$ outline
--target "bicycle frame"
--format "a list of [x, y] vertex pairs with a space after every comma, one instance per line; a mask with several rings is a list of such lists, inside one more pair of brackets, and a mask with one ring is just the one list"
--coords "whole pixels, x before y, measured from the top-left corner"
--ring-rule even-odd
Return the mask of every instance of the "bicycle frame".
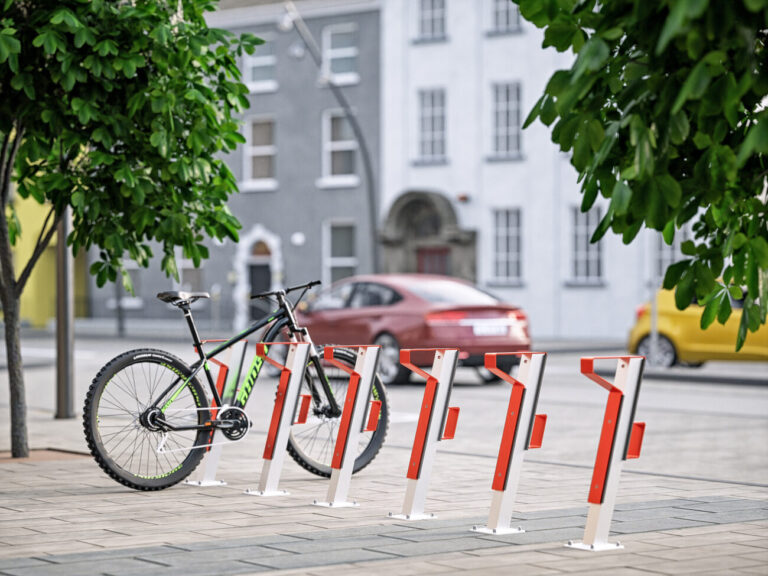
[[[195, 348], [200, 359], [191, 366], [192, 372], [180, 385], [176, 380], [162, 392], [150, 408], [157, 408], [162, 399], [167, 397], [160, 410], [163, 414], [167, 411], [185, 387], [203, 369], [215, 406], [222, 407], [222, 396], [217, 389], [209, 366], [208, 361], [266, 326], [270, 326], [264, 335], [263, 342], [272, 342], [277, 338], [281, 329], [287, 326], [290, 332], [290, 339], [294, 342], [305, 342], [310, 344], [310, 360], [315, 366], [330, 407], [330, 413], [340, 414], [340, 408], [335, 400], [317, 352], [306, 329], [298, 327], [290, 309], [290, 305], [284, 299], [278, 308], [262, 319], [255, 322], [239, 334], [223, 342], [207, 355], [205, 351], [188, 305], [182, 308], [190, 330]], [[252, 362], [247, 374], [232, 406], [243, 409], [247, 403], [264, 362], [263, 358], [257, 355]], [[207, 426], [168, 427], [173, 430], [201, 429]], [[312, 386], [311, 392], [314, 401], [319, 403], [320, 399], [318, 391]], [[170, 397], [166, 396], [173, 390]]]

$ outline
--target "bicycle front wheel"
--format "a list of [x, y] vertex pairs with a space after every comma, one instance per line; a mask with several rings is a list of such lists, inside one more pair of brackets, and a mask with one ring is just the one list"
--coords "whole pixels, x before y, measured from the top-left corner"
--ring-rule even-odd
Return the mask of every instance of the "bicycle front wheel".
[[[294, 424], [291, 428], [288, 445], [288, 451], [295, 461], [311, 473], [324, 477], [331, 477], [331, 465], [341, 417], [329, 417], [326, 410], [328, 401], [314, 364], [310, 362], [305, 373], [305, 377], [300, 394], [312, 395], [314, 390], [319, 399], [314, 399], [306, 424]], [[389, 413], [388, 398], [383, 384], [377, 373], [373, 382], [371, 399], [381, 401], [381, 410], [376, 431], [360, 433], [356, 454], [353, 472], [358, 472], [370, 463], [378, 453], [387, 435], [389, 423]], [[339, 407], [343, 408], [346, 397], [350, 375], [342, 370], [323, 361], [323, 368], [328, 380], [329, 387]], [[345, 349], [335, 349], [334, 357], [352, 368], [355, 364], [356, 356], [352, 351]]]
[[188, 366], [175, 356], [159, 350], [139, 349], [119, 355], [102, 368], [94, 379], [86, 396], [83, 417], [85, 436], [92, 454], [101, 468], [117, 482], [138, 490], [160, 490], [176, 484], [188, 476], [197, 467], [206, 450], [196, 447], [207, 444], [211, 434], [209, 430], [170, 430], [163, 432], [144, 413], [152, 405], [163, 405], [180, 383], [189, 380], [164, 413], [158, 415], [172, 427], [203, 425], [209, 418], [208, 403], [204, 390], [196, 378], [189, 379], [191, 372]]

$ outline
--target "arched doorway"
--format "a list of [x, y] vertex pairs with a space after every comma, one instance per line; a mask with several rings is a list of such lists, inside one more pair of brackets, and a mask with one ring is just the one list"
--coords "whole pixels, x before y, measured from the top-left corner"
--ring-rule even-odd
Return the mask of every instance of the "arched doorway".
[[244, 329], [250, 322], [261, 317], [269, 311], [262, 306], [258, 300], [250, 300], [251, 294], [282, 288], [283, 274], [283, 262], [280, 238], [258, 223], [246, 234], [242, 235], [238, 244], [234, 265], [237, 279], [233, 295], [235, 307], [234, 328], [239, 331]]
[[412, 191], [403, 194], [392, 205], [386, 220], [382, 237], [383, 253], [383, 270], [387, 272], [426, 273], [450, 275], [474, 281], [476, 275], [475, 232], [459, 228], [455, 211], [449, 200], [441, 194], [430, 192]]

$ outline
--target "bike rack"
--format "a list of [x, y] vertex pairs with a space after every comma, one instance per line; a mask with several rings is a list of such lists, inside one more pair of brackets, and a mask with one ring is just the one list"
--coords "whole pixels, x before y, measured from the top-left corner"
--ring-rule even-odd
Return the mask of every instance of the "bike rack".
[[[586, 357], [581, 359], [581, 372], [609, 392], [588, 500], [589, 506], [583, 541], [579, 542], [568, 541], [567, 547], [593, 551], [615, 550], [624, 547], [618, 542], [609, 544], [608, 539], [623, 460], [639, 458], [645, 427], [645, 422], [634, 422], [645, 359], [641, 356], [609, 356], [605, 357]], [[596, 374], [594, 364], [595, 360], [617, 360], [618, 364], [613, 384]]]
[[[413, 520], [435, 518], [434, 514], [424, 512], [425, 500], [438, 441], [454, 438], [459, 411], [459, 408], [448, 408], [449, 401], [458, 360], [458, 349], [441, 348], [437, 349], [409, 349], [400, 351], [400, 361], [403, 366], [427, 379], [412, 452], [407, 474], [408, 484], [401, 514], [388, 513], [390, 518]], [[419, 368], [410, 361], [412, 352], [435, 352], [431, 374]]]
[[[525, 453], [527, 449], [541, 447], [547, 416], [543, 414], [536, 414], [544, 367], [546, 362], [546, 353], [536, 352], [515, 352], [511, 353], [486, 353], [485, 358], [485, 368], [512, 385], [512, 389], [492, 484], [493, 495], [488, 524], [484, 527], [474, 526], [471, 531], [497, 535], [525, 532], [521, 527], [511, 528], [512, 512]], [[520, 356], [521, 360], [517, 379], [497, 367], [497, 358], [503, 356]]]
[[[231, 405], [235, 396], [236, 388], [247, 346], [246, 340], [242, 344], [242, 351], [238, 371], [230, 381], [229, 385], [226, 385], [229, 368], [228, 363], [232, 354], [233, 347], [225, 351], [223, 360], [212, 358], [208, 360], [219, 367], [216, 383], [216, 387], [223, 406], [211, 409], [211, 419], [215, 418], [219, 410]], [[208, 453], [198, 480], [185, 480], [184, 484], [200, 487], [227, 485], [225, 481], [217, 480], [216, 473], [225, 442], [216, 442], [216, 437], [221, 435], [220, 430], [214, 430], [210, 440], [211, 444], [208, 448]], [[224, 342], [226, 340], [203, 340], [201, 344]]]
[[[350, 375], [350, 379], [333, 454], [331, 478], [326, 501], [314, 501], [314, 505], [328, 507], [349, 507], [359, 505], [353, 501], [346, 501], [357, 455], [358, 438], [361, 432], [375, 431], [378, 425], [382, 401], [376, 400], [370, 402], [370, 412], [368, 407], [379, 358], [380, 346], [363, 345], [361, 346], [329, 346], [324, 348], [324, 359]], [[354, 348], [358, 348], [356, 363], [353, 369], [335, 359], [333, 353], [336, 348]], [[363, 426], [365, 412], [369, 412], [367, 423]]]
[[[289, 494], [277, 488], [287, 447], [288, 438], [295, 410], [309, 355], [310, 343], [296, 342], [263, 342], [256, 345], [256, 354], [271, 364], [281, 369], [273, 411], [263, 457], [264, 462], [257, 490], [246, 489], [244, 493], [259, 496], [276, 496]], [[268, 346], [289, 345], [285, 366], [267, 356]]]

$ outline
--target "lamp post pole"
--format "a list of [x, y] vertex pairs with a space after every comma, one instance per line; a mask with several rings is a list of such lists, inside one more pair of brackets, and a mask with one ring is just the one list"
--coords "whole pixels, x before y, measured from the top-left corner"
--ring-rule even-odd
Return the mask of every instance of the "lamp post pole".
[[[371, 234], [371, 253], [373, 272], [379, 272], [379, 254], [377, 232], [377, 206], [373, 170], [369, 150], [361, 128], [356, 116], [345, 95], [339, 86], [335, 84], [331, 76], [325, 76], [323, 79], [342, 108], [349, 122], [358, 145], [361, 155], [368, 201], [369, 223]], [[315, 39], [294, 4], [292, 0], [284, 0], [289, 24], [281, 26], [287, 30], [293, 25], [307, 48], [314, 62], [322, 74], [322, 53]]]

